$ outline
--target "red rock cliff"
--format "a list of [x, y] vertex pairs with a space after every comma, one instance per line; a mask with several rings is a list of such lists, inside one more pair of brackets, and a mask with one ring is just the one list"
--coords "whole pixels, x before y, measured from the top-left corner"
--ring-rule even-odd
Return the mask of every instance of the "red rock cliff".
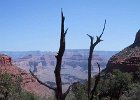
[[111, 57], [107, 64], [107, 68], [105, 68], [109, 71], [113, 70], [114, 69], [120, 69], [122, 71], [129, 72], [133, 72], [138, 70], [139, 67], [140, 69], [140, 29], [136, 34], [135, 40], [133, 44], [127, 47], [123, 50]]
[[[1, 60], [0, 58], [0, 73], [4, 73], [5, 72], [10, 74], [14, 77], [18, 76], [18, 75], [22, 77], [22, 81], [21, 85], [22, 83], [22, 88], [39, 96], [44, 97], [50, 97], [52, 95], [52, 91], [51, 91], [46, 87], [37, 82], [35, 78], [32, 77], [30, 73], [28, 73], [25, 71], [19, 68], [14, 65], [13, 66], [11, 60], [5, 60], [7, 59], [11, 59], [12, 58], [6, 55], [1, 54], [0, 56]], [[5, 59], [4, 59], [1, 57], [5, 57], [7, 58]]]

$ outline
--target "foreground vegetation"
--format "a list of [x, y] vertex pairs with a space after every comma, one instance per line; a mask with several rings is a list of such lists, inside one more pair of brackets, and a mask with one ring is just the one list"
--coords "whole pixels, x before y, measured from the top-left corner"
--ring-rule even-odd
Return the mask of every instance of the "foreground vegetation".
[[22, 80], [20, 76], [13, 77], [13, 76], [7, 73], [0, 73], [0, 100], [39, 100], [39, 98], [33, 94], [26, 91], [21, 88], [21, 82]]
[[[118, 70], [113, 70], [115, 71], [107, 73], [103, 72], [101, 74], [101, 78], [97, 87], [97, 89], [94, 95], [94, 99], [92, 100], [139, 100], [140, 96], [139, 93], [140, 95], [140, 71], [138, 71], [134, 73], [124, 73]], [[0, 100], [40, 100], [42, 99], [38, 97], [33, 94], [21, 89], [21, 85], [20, 82], [22, 81], [21, 77], [17, 76], [16, 79], [13, 80], [13, 78], [10, 74], [6, 73], [1, 73], [0, 76]], [[86, 80], [85, 83], [77, 83], [73, 84], [72, 89], [66, 98], [66, 100], [88, 100], [87, 89], [88, 85]], [[94, 85], [95, 79], [93, 78], [91, 82], [92, 84], [92, 88]], [[55, 100], [54, 98], [50, 98], [50, 100]], [[46, 100], [45, 98], [41, 100]]]
[[[139, 82], [140, 76], [140, 71], [139, 71], [132, 73], [125, 73], [118, 70], [114, 70], [113, 72], [107, 72], [109, 73], [102, 72], [101, 74], [101, 78], [97, 86], [97, 88], [94, 94], [94, 96], [93, 100], [139, 100], [140, 96], [140, 80]], [[68, 100], [88, 100], [87, 89], [88, 85], [87, 84], [87, 80], [86, 82], [82, 84], [83, 83], [77, 83], [73, 85], [72, 90], [67, 99]], [[94, 85], [95, 79], [93, 77], [92, 82], [92, 88]]]

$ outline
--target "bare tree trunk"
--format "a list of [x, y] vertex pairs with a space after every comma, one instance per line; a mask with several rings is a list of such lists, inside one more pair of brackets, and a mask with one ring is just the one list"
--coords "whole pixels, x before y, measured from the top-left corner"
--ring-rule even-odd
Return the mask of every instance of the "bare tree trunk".
[[61, 12], [61, 19], [62, 17], [61, 24], [61, 32], [60, 45], [59, 52], [58, 50], [58, 55], [56, 55], [56, 59], [57, 61], [54, 73], [55, 74], [56, 86], [57, 86], [56, 89], [56, 96], [57, 100], [62, 100], [62, 94], [63, 96], [62, 91], [62, 87], [61, 72], [61, 65], [62, 59], [65, 49], [65, 36], [67, 32], [68, 28], [64, 33], [64, 23], [65, 17], [63, 16], [63, 12]]
[[98, 37], [97, 35], [97, 38], [95, 42], [93, 44], [93, 40], [94, 38], [92, 36], [87, 34], [89, 37], [91, 41], [89, 54], [88, 61], [88, 100], [90, 100], [91, 94], [91, 69], [92, 63], [91, 65], [92, 59], [92, 57], [94, 49], [98, 43], [99, 43], [104, 40], [101, 40], [101, 38], [104, 32], [105, 28], [106, 21], [105, 19], [104, 27], [102, 32], [100, 36]]
[[88, 98], [90, 98], [91, 84], [91, 64], [93, 51], [94, 50], [93, 45], [93, 38], [92, 37], [88, 35], [90, 37], [91, 41], [90, 49], [89, 53], [88, 64]]
[[56, 64], [55, 70], [54, 70], [56, 85], [56, 87], [53, 87], [46, 84], [41, 81], [37, 78], [37, 75], [36, 77], [30, 69], [30, 71], [31, 75], [41, 84], [49, 88], [50, 89], [51, 89], [55, 92], [55, 96], [57, 100], [65, 100], [66, 97], [70, 90], [72, 85], [69, 86], [67, 90], [63, 93], [62, 92], [62, 87], [61, 72], [61, 68], [62, 58], [64, 54], [65, 50], [65, 36], [68, 30], [69, 29], [64, 30], [64, 26], [65, 16], [64, 18], [63, 13], [61, 9], [61, 30], [60, 43], [60, 47], [58, 52], [56, 56], [55, 56], [57, 61]]
[[94, 99], [93, 98], [93, 94], [94, 95], [97, 88], [97, 86], [100, 80], [100, 71], [101, 73], [100, 69], [100, 65], [101, 64], [97, 63], [99, 69], [99, 73], [98, 74], [95, 78], [95, 83], [93, 89], [91, 91], [91, 95], [90, 100]]

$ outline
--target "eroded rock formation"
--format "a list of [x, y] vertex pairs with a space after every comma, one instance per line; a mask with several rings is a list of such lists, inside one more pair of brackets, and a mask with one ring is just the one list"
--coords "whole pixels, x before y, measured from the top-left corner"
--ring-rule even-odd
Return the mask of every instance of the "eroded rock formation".
[[[5, 59], [0, 60], [2, 61], [0, 64], [0, 73], [5, 73], [5, 72], [10, 74], [14, 77], [12, 78], [19, 76], [23, 79], [22, 80], [21, 84], [22, 88], [26, 90], [39, 96], [48, 98], [49, 97], [52, 95], [52, 91], [51, 91], [46, 87], [37, 82], [38, 81], [34, 78], [33, 77], [30, 73], [28, 73], [25, 71], [17, 67], [10, 62], [6, 61], [7, 62], [3, 61]], [[5, 55], [0, 55], [0, 58], [4, 56], [6, 56], [6, 58], [10, 58], [9, 56]]]
[[120, 69], [121, 71], [128, 72], [133, 72], [138, 70], [139, 67], [140, 69], [140, 29], [136, 34], [135, 40], [134, 43], [124, 49], [118, 53], [111, 57], [107, 64], [107, 70], [110, 71], [114, 69]]
[[11, 57], [4, 54], [0, 54], [0, 64], [7, 65], [12, 65], [12, 61]]

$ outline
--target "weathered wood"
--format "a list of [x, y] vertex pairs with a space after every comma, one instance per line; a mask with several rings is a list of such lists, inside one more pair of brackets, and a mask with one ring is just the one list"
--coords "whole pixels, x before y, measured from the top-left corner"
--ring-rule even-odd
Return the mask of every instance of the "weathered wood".
[[58, 52], [56, 56], [55, 56], [57, 61], [56, 64], [55, 71], [54, 71], [56, 83], [56, 99], [58, 100], [62, 100], [63, 95], [62, 91], [62, 87], [61, 72], [61, 68], [62, 58], [64, 54], [65, 48], [65, 36], [67, 32], [68, 28], [65, 32], [64, 30], [64, 26], [65, 16], [64, 18], [63, 13], [61, 10], [61, 34], [60, 38], [61, 36], [60, 41], [60, 47]]
[[34, 74], [31, 70], [29, 70], [32, 76], [41, 84], [47, 87], [52, 90], [56, 91], [56, 87], [54, 87], [50, 86], [39, 80], [37, 76], [35, 75]]
[[95, 83], [93, 89], [91, 91], [91, 95], [90, 100], [93, 100], [93, 95], [94, 95], [97, 88], [97, 86], [100, 80], [100, 71], [101, 73], [100, 69], [100, 65], [101, 64], [97, 63], [99, 71], [98, 75], [96, 76], [95, 77]]
[[61, 9], [61, 30], [60, 41], [60, 45], [59, 50], [56, 56], [55, 55], [56, 59], [56, 64], [54, 72], [55, 75], [56, 87], [53, 87], [46, 84], [41, 81], [37, 78], [38, 77], [34, 75], [32, 71], [30, 71], [31, 75], [41, 84], [49, 88], [50, 89], [54, 90], [56, 99], [59, 100], [65, 100], [66, 97], [70, 90], [72, 85], [69, 86], [67, 90], [63, 93], [62, 92], [62, 87], [61, 72], [61, 68], [62, 58], [64, 54], [65, 50], [65, 37], [67, 33], [68, 29], [68, 27], [65, 31], [64, 26], [65, 16], [64, 18], [63, 13]]
[[91, 69], [92, 63], [91, 65], [93, 53], [94, 49], [98, 43], [99, 43], [104, 40], [101, 40], [101, 38], [104, 32], [106, 23], [106, 19], [104, 25], [101, 35], [100, 33], [100, 36], [96, 36], [96, 41], [94, 42], [93, 43], [94, 37], [88, 34], [87, 34], [89, 37], [91, 41], [90, 43], [90, 47], [88, 61], [88, 99], [90, 100], [91, 94]]

